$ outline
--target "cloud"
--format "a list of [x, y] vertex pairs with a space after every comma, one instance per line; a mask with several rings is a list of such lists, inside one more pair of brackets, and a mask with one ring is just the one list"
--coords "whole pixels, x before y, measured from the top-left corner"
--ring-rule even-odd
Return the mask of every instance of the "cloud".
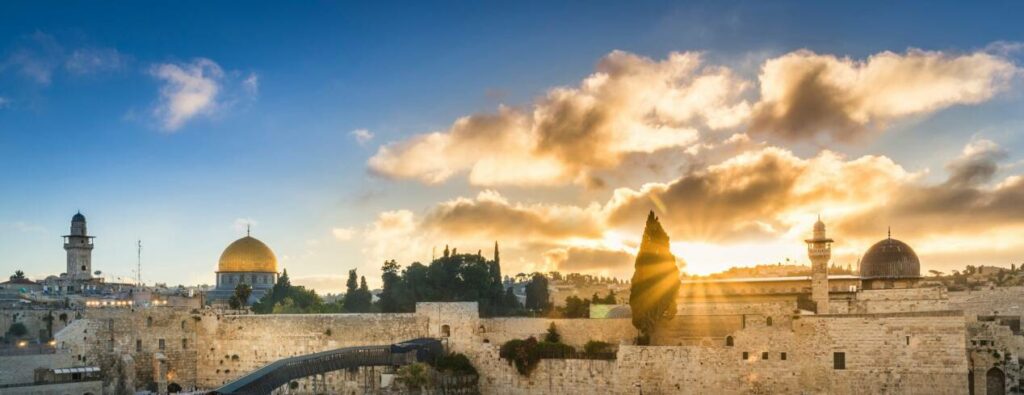
[[127, 66], [128, 58], [115, 49], [111, 48], [82, 48], [74, 50], [64, 63], [65, 69], [72, 74], [83, 75], [100, 73], [105, 72], [113, 72], [122, 70]]
[[637, 190], [626, 188], [617, 189], [605, 208], [610, 226], [625, 229], [634, 229], [641, 226], [646, 212], [651, 209], [659, 211], [667, 230], [675, 240], [723, 242], [747, 239], [765, 239], [778, 237], [800, 221], [800, 214], [828, 211], [838, 207], [850, 209], [878, 203], [877, 191], [890, 190], [916, 177], [886, 157], [866, 156], [847, 161], [837, 153], [825, 151], [810, 159], [801, 159], [786, 149], [767, 147], [762, 149], [743, 153], [720, 163], [692, 171], [669, 183], [650, 183]]
[[332, 234], [337, 240], [342, 241], [348, 241], [353, 239], [357, 232], [354, 228], [332, 228]]
[[247, 232], [251, 230], [250, 228], [258, 225], [258, 221], [250, 218], [236, 218], [232, 225], [232, 229], [237, 232]]
[[632, 275], [635, 256], [631, 251], [572, 246], [571, 247], [553, 248], [543, 253], [543, 258], [549, 266], [564, 272], [592, 273], [597, 272], [605, 273], [620, 278], [628, 278]]
[[957, 104], [975, 104], [988, 100], [1003, 89], [1018, 69], [1006, 58], [983, 52], [959, 55], [913, 49], [901, 54], [887, 51], [873, 55], [862, 61], [828, 55], [820, 55], [804, 49], [769, 60], [763, 65], [759, 77], [761, 99], [754, 107], [750, 129], [793, 139], [802, 139], [825, 135], [837, 140], [854, 140], [867, 131], [883, 128], [889, 122], [913, 115], [924, 115]]
[[424, 216], [421, 226], [424, 230], [441, 233], [454, 239], [492, 240], [498, 238], [515, 238], [521, 242], [531, 240], [542, 241], [554, 238], [583, 237], [599, 237], [603, 227], [600, 222], [598, 206], [581, 207], [547, 204], [513, 204], [495, 191], [486, 190], [479, 193], [475, 199], [459, 198], [438, 204]]
[[0, 65], [0, 69], [14, 68], [22, 75], [41, 85], [49, 85], [52, 80], [53, 71], [58, 67], [64, 54], [64, 49], [53, 36], [39, 31], [23, 38], [17, 48], [13, 50], [2, 65]]
[[0, 97], [0, 109], [8, 108], [9, 107], [11, 102], [8, 98], [1, 96]]
[[374, 138], [374, 134], [366, 129], [356, 129], [349, 133], [360, 145], [364, 145], [370, 141]]
[[242, 82], [243, 89], [248, 95], [253, 96], [258, 95], [259, 91], [259, 77], [257, 73], [251, 72]]
[[222, 88], [221, 83], [224, 73], [220, 66], [212, 60], [204, 58], [198, 58], [189, 63], [175, 64], [169, 63], [155, 65], [150, 71], [151, 75], [163, 82], [160, 92], [160, 102], [154, 111], [154, 115], [160, 119], [163, 129], [170, 131], [178, 130], [187, 121], [197, 116], [214, 112], [218, 105], [217, 98]]
[[908, 184], [886, 191], [884, 204], [877, 205], [843, 218], [839, 223], [840, 229], [850, 235], [880, 234], [884, 226], [892, 225], [894, 230], [904, 236], [917, 238], [959, 235], [964, 239], [972, 239], [978, 233], [1024, 226], [1024, 187], [1024, 178], [1020, 175], [1010, 175], [1000, 179], [996, 177], [1000, 161], [1006, 158], [1006, 151], [990, 140], [978, 140], [970, 143], [963, 150], [960, 156], [949, 162], [946, 168], [948, 175], [945, 181], [937, 184]]
[[635, 152], [654, 152], [662, 149], [692, 144], [700, 138], [698, 129], [719, 130], [737, 126], [749, 114], [750, 106], [742, 97], [749, 85], [726, 68], [705, 66], [700, 53], [671, 53], [667, 59], [659, 61], [616, 50], [600, 61], [596, 71], [575, 87], [555, 87], [528, 108], [522, 109], [500, 106], [496, 113], [470, 115], [459, 119], [446, 130], [417, 135], [406, 140], [383, 145], [367, 163], [373, 173], [397, 179], [412, 179], [429, 184], [441, 183], [461, 172], [468, 172], [470, 183], [483, 186], [506, 185], [547, 185], [569, 183], [588, 184], [592, 170], [610, 168], [619, 164], [624, 155]]

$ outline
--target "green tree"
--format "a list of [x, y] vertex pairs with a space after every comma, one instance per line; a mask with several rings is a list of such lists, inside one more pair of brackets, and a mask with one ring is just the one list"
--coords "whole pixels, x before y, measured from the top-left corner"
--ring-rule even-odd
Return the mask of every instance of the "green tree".
[[[591, 301], [586, 299], [582, 299], [572, 294], [565, 299], [565, 306], [562, 310], [566, 318], [585, 318], [589, 317], [589, 310]], [[595, 292], [594, 296], [594, 300], [600, 300]]]
[[530, 310], [541, 311], [547, 310], [550, 306], [550, 299], [548, 287], [548, 280], [542, 273], [534, 273], [530, 281], [526, 286], [526, 295], [525, 308]]
[[657, 323], [674, 317], [676, 310], [676, 300], [680, 285], [679, 273], [675, 258], [670, 249], [670, 239], [652, 210], [648, 216], [635, 264], [635, 269], [631, 283], [629, 303], [631, 307], [633, 325], [641, 332], [637, 343], [644, 344], [649, 342], [650, 336]]
[[10, 279], [13, 280], [21, 280], [26, 278], [23, 271], [21, 270], [16, 270], [14, 274]]
[[557, 330], [554, 322], [551, 322], [547, 331], [544, 337], [544, 341], [551, 343], [560, 343], [561, 339], [561, 335]]
[[366, 312], [370, 311], [372, 299], [372, 295], [369, 290], [365, 281], [365, 277], [362, 277], [361, 281], [355, 269], [349, 271], [349, 277], [346, 285], [347, 291], [343, 299], [344, 309], [348, 312]]
[[14, 322], [16, 323], [12, 323], [7, 332], [8, 335], [14, 338], [19, 338], [26, 335], [28, 332], [27, 327], [23, 323], [19, 322]]
[[399, 272], [399, 266], [395, 260], [385, 261], [382, 267], [382, 280], [383, 284], [379, 302], [381, 311], [386, 313], [401, 312], [405, 312], [406, 298], [407, 300], [405, 289], [402, 284], [401, 274]]
[[252, 287], [245, 283], [239, 283], [236, 287], [232, 296], [229, 300], [229, 306], [233, 309], [238, 309], [248, 305], [248, 300], [252, 292]]

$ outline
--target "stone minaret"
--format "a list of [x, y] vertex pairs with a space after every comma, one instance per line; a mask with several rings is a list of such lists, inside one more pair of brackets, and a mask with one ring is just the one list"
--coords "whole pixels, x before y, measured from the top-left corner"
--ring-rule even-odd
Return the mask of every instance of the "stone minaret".
[[816, 303], [818, 314], [828, 314], [829, 308], [828, 265], [831, 257], [831, 243], [834, 241], [826, 236], [825, 224], [821, 221], [819, 216], [818, 221], [814, 224], [813, 237], [805, 241], [808, 247], [808, 255], [812, 265], [811, 270], [812, 291], [811, 296], [812, 300]]
[[92, 278], [91, 257], [91, 252], [94, 246], [92, 240], [94, 236], [88, 236], [85, 218], [80, 212], [73, 216], [70, 234], [64, 236], [64, 248], [67, 253], [67, 275], [69, 279], [83, 280]]

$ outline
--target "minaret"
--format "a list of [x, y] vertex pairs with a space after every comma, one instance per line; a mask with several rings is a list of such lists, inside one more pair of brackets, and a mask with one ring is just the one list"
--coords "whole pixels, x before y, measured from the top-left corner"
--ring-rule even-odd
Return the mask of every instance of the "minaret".
[[85, 217], [79, 212], [72, 218], [70, 234], [63, 236], [64, 240], [64, 248], [67, 253], [67, 274], [68, 278], [78, 280], [92, 279], [91, 258], [91, 252], [94, 246], [93, 241], [94, 236], [88, 236]]
[[827, 238], [826, 233], [825, 224], [821, 221], [819, 216], [818, 220], [814, 225], [812, 239], [805, 240], [808, 248], [808, 255], [812, 265], [811, 270], [812, 293], [811, 298], [816, 304], [818, 314], [829, 314], [829, 308], [828, 264], [831, 258], [831, 247], [832, 239]]

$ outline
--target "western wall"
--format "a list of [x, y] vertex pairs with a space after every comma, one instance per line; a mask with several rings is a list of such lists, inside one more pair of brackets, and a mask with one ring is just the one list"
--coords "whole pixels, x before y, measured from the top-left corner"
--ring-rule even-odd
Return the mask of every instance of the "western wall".
[[[212, 389], [278, 359], [354, 345], [388, 344], [420, 337], [443, 338], [450, 350], [466, 354], [480, 373], [480, 391], [493, 394], [620, 393], [671, 393], [679, 391], [734, 393], [782, 393], [804, 391], [823, 393], [965, 393], [968, 383], [967, 328], [963, 314], [957, 311], [871, 312], [860, 314], [812, 315], [795, 313], [678, 315], [655, 336], [655, 346], [630, 346], [637, 333], [628, 319], [479, 318], [475, 303], [418, 303], [416, 313], [390, 314], [273, 315], [227, 315], [211, 309], [197, 310], [162, 308], [92, 310], [58, 334], [58, 343], [74, 357], [89, 358], [117, 376], [105, 383], [108, 393], [125, 393], [129, 387], [143, 388], [154, 380], [154, 357], [165, 362], [169, 380], [186, 388]], [[500, 344], [510, 339], [542, 335], [553, 322], [566, 343], [579, 348], [590, 339], [619, 344], [617, 360], [546, 360], [527, 378], [497, 356]], [[298, 393], [317, 385], [334, 392], [358, 393], [378, 385], [381, 369], [364, 368], [356, 372], [338, 372], [302, 381]], [[834, 353], [843, 353], [845, 366], [837, 370]]]

